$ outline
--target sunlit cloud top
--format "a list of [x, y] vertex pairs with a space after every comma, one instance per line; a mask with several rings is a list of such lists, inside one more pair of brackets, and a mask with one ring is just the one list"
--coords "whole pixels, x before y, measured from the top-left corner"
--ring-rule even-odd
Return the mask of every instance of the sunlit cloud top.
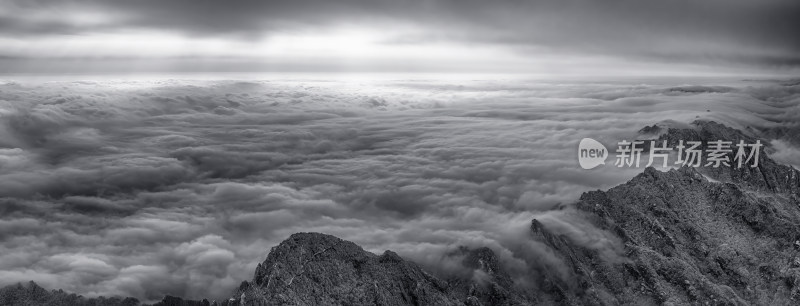
[[150, 1], [35, 1], [9, 0], [0, 5], [0, 56], [5, 72], [36, 72], [193, 71], [197, 70], [220, 71], [501, 71], [556, 73], [600, 72], [612, 70], [645, 71], [796, 71], [800, 63], [800, 2], [789, 0], [634, 1], [630, 0], [596, 1], [305, 1]]

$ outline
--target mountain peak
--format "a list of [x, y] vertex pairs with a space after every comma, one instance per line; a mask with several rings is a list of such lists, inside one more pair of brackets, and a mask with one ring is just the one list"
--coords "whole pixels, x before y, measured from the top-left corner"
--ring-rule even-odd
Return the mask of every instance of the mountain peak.
[[367, 304], [410, 305], [417, 304], [456, 305], [461, 304], [449, 295], [446, 284], [425, 272], [415, 264], [404, 260], [394, 252], [388, 251], [379, 256], [365, 251], [354, 243], [329, 235], [318, 233], [298, 233], [291, 236], [272, 249], [264, 262], [257, 268], [251, 289], [242, 291], [241, 296], [248, 300], [258, 300], [270, 305], [294, 305]]
[[[699, 149], [705, 152], [709, 149], [708, 143], [719, 140], [732, 142], [731, 152], [726, 155], [732, 166], [721, 166], [717, 167], [707, 166], [697, 167], [699, 172], [708, 177], [721, 182], [734, 183], [748, 189], [794, 194], [800, 193], [800, 171], [790, 166], [779, 164], [769, 157], [770, 145], [767, 141], [761, 141], [757, 138], [749, 134], [713, 121], [705, 121], [697, 120], [692, 123], [692, 128], [670, 128], [658, 137], [658, 141], [667, 141], [669, 147], [675, 148], [680, 142], [697, 141], [702, 143]], [[762, 145], [759, 149], [757, 166], [752, 162], [741, 167], [734, 166], [735, 155], [738, 148], [736, 146], [741, 140], [746, 144], [756, 144], [759, 140]]]

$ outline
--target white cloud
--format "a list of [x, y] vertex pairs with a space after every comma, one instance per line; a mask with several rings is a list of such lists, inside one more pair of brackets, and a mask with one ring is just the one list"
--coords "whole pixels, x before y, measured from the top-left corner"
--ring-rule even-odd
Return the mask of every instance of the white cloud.
[[[297, 231], [320, 231], [349, 239], [377, 253], [389, 248], [429, 266], [442, 265], [443, 255], [457, 245], [488, 246], [498, 253], [503, 263], [521, 272], [534, 265], [560, 266], [544, 246], [526, 238], [533, 217], [577, 242], [599, 250], [613, 261], [617, 247], [614, 238], [581, 222], [581, 216], [570, 209], [551, 211], [560, 204], [568, 206], [584, 191], [611, 187], [628, 179], [641, 170], [603, 166], [590, 171], [579, 169], [576, 156], [577, 142], [584, 137], [596, 138], [610, 148], [619, 140], [634, 138], [637, 129], [669, 118], [684, 123], [698, 118], [717, 120], [740, 129], [749, 126], [769, 130], [796, 123], [796, 112], [787, 112], [797, 95], [796, 87], [767, 84], [752, 87], [724, 82], [726, 90], [696, 90], [698, 86], [675, 91], [669, 82], [641, 84], [505, 79], [381, 79], [319, 79], [299, 77], [265, 81], [168, 80], [81, 82], [30, 82], [0, 84], [0, 102], [0, 123], [4, 141], [0, 145], [0, 209], [4, 212], [0, 222], [0, 284], [31, 280], [88, 295], [130, 295], [147, 300], [169, 295], [222, 298], [242, 280], [250, 279], [256, 263], [263, 260], [270, 247]], [[789, 163], [795, 155], [789, 142], [774, 141], [775, 157]], [[514, 276], [524, 282], [524, 273]]]

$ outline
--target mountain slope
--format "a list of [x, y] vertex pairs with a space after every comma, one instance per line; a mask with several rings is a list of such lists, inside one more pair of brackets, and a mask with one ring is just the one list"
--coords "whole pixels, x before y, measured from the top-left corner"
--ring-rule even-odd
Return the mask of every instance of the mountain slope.
[[239, 298], [249, 305], [364, 305], [368, 304], [389, 305], [457, 305], [461, 304], [449, 295], [447, 284], [425, 272], [416, 265], [401, 258], [393, 252], [387, 251], [379, 256], [365, 251], [354, 243], [328, 235], [313, 233], [296, 233], [272, 249], [264, 262], [257, 267], [252, 285]]
[[[800, 303], [800, 211], [798, 170], [775, 163], [762, 150], [758, 168], [711, 167], [683, 168], [663, 172], [650, 168], [626, 183], [606, 191], [585, 192], [576, 205], [577, 209], [588, 213], [592, 223], [619, 236], [623, 241], [627, 259], [625, 263], [613, 264], [601, 261], [597, 253], [552, 232], [535, 219], [531, 227], [534, 238], [547, 244], [572, 271], [572, 287], [553, 275], [546, 275], [543, 281], [557, 284], [549, 290], [562, 297], [561, 304], [667, 304], [782, 305]], [[738, 131], [713, 122], [694, 122], [695, 129], [670, 129], [659, 137], [674, 146], [678, 140], [707, 141], [722, 140], [756, 142], [753, 138]]]

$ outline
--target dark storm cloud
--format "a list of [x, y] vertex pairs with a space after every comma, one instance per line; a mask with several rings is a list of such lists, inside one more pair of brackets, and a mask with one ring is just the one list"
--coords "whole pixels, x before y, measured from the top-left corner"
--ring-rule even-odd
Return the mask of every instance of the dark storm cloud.
[[[757, 64], [775, 66], [796, 66], [800, 61], [800, 2], [789, 0], [640, 1], [636, 0], [592, 1], [587, 0], [565, 1], [364, 1], [357, 0], [341, 1], [304, 0], [296, 1], [194, 1], [186, 0], [164, 1], [24, 1], [18, 0], [5, 3], [6, 14], [0, 15], [0, 32], [13, 36], [22, 36], [71, 33], [75, 34], [124, 29], [150, 29], [180, 32], [190, 36], [209, 36], [248, 39], [276, 34], [319, 30], [338, 24], [374, 27], [390, 32], [397, 28], [412, 27], [417, 29], [408, 33], [390, 33], [383, 43], [402, 44], [417, 44], [443, 41], [508, 46], [524, 54], [544, 51], [631, 57], [670, 62], [680, 62]], [[59, 12], [60, 8], [70, 13], [85, 10], [111, 15], [110, 19], [81, 24], [81, 16], [66, 20], [57, 14], [41, 18], [21, 18], [28, 12]]]

